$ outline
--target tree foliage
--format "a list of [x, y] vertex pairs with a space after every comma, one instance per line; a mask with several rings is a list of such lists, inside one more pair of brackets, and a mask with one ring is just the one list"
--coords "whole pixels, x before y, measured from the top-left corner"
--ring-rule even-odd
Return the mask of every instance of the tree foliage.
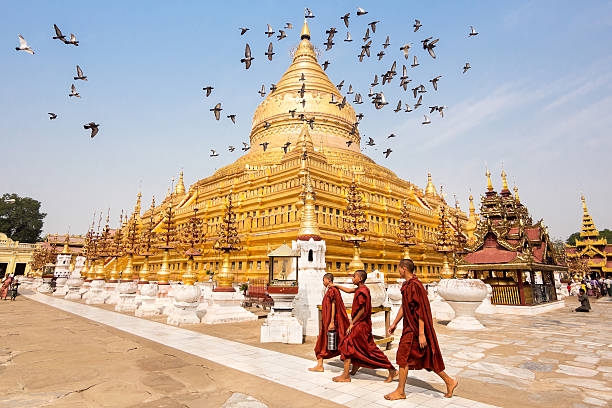
[[34, 243], [41, 240], [41, 235], [43, 224], [43, 220], [47, 214], [40, 211], [42, 204], [38, 201], [29, 197], [21, 197], [14, 193], [5, 193], [0, 200], [0, 231], [6, 234], [10, 239], [21, 242]]
[[[604, 230], [599, 231], [599, 236], [602, 238], [606, 238], [608, 242], [608, 243], [612, 243], [612, 230], [608, 229], [604, 229]], [[572, 234], [567, 238], [566, 243], [570, 245], [575, 245], [577, 237], [579, 240], [580, 236], [580, 232], [576, 232]]]

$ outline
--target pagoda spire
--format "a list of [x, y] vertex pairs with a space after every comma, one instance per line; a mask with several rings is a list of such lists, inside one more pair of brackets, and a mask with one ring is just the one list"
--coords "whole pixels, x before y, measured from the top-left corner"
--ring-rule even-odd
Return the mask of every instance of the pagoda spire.
[[306, 18], [305, 20], [304, 18], [304, 24], [302, 29], [300, 38], [303, 40], [304, 39], [306, 39], [310, 40], [310, 33]]
[[584, 195], [582, 195], [581, 198], [583, 206], [583, 210], [582, 229], [580, 236], [584, 238], [598, 238], [599, 236], [598, 230], [595, 227], [593, 220], [588, 211]]
[[178, 183], [177, 184], [174, 192], [177, 194], [184, 194], [185, 192], [185, 187], [183, 179], [183, 170], [181, 169]]
[[520, 199], [518, 194], [518, 190], [517, 186], [514, 186], [515, 199], [516, 203], [516, 204], [520, 204]]
[[304, 187], [302, 194], [304, 204], [301, 215], [300, 228], [298, 234], [298, 240], [308, 241], [311, 237], [316, 241], [321, 240], [321, 234], [317, 222], [315, 210], [315, 195], [313, 190], [309, 171], [307, 170]]
[[134, 210], [134, 214], [136, 217], [140, 217], [141, 211], [141, 197], [142, 195], [140, 191], [139, 192], [137, 196], [137, 201]]
[[469, 217], [470, 221], [474, 216], [475, 218], [475, 206], [473, 201], [473, 197], [470, 193], [469, 200]]
[[493, 186], [491, 180], [491, 174], [489, 170], [487, 169], [485, 174], [487, 178], [487, 189], [489, 192], [493, 192]]
[[502, 192], [509, 191], [509, 189], [507, 181], [507, 175], [504, 169], [502, 169], [501, 175], [503, 183]]
[[431, 196], [436, 196], [437, 194], [435, 187], [432, 181], [431, 173], [429, 171], [427, 175], [428, 178], [427, 185], [426, 184], [425, 194]]

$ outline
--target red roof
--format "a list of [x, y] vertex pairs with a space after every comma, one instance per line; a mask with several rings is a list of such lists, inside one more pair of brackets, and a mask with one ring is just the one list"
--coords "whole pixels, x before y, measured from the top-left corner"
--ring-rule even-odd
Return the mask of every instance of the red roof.
[[540, 229], [538, 228], [528, 228], [525, 230], [527, 237], [530, 239], [528, 240], [535, 241], [540, 240]]
[[472, 264], [489, 264], [506, 263], [516, 258], [518, 252], [507, 250], [498, 244], [495, 235], [490, 233], [486, 237], [482, 248], [472, 253], [467, 254], [464, 258], [465, 262]]

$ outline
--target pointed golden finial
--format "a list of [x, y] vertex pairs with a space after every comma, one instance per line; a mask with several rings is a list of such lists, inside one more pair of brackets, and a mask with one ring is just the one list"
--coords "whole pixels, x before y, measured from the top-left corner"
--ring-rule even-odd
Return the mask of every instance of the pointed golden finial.
[[487, 178], [487, 190], [490, 192], [494, 191], [493, 190], [493, 186], [491, 180], [491, 174], [489, 170], [487, 169], [485, 174]]
[[584, 214], [588, 214], [588, 212], [585, 199], [584, 195], [581, 195], [581, 199], [583, 207], [583, 210]]
[[514, 186], [513, 191], [514, 189], [515, 196], [515, 200], [517, 204], [520, 204], [520, 199], [518, 194], [518, 190], [517, 186]]
[[472, 194], [470, 194], [469, 199], [469, 213], [471, 218], [474, 213], [475, 215], [475, 208], [473, 200], [473, 198]]
[[428, 179], [427, 184], [426, 186], [425, 193], [427, 195], [435, 196], [437, 195], [435, 187], [432, 181], [431, 173], [429, 171], [427, 175]]
[[181, 169], [178, 183], [177, 184], [174, 191], [177, 194], [184, 194], [185, 192], [185, 188], [183, 180], [183, 170]]
[[501, 178], [502, 177], [503, 184], [502, 191], [509, 191], [508, 185], [507, 182], [507, 175], [505, 171], [502, 166]]
[[137, 201], [134, 210], [134, 215], [137, 217], [139, 217], [141, 212], [141, 199], [142, 195], [140, 191], [139, 192], [137, 196]]
[[316, 218], [315, 207], [315, 199], [309, 172], [307, 170], [304, 187], [302, 194], [304, 202], [304, 204], [302, 211], [300, 226], [298, 237], [299, 240], [308, 240], [312, 238], [319, 241], [321, 237]]
[[300, 38], [303, 40], [303, 39], [307, 39], [310, 40], [310, 33], [309, 29], [306, 18], [304, 21], [304, 24], [302, 29]]
[[69, 241], [70, 235], [68, 231], [64, 242], [64, 246], [61, 254], [65, 255], [69, 255], [70, 254], [69, 245]]
[[582, 195], [581, 198], [583, 205], [583, 212], [582, 227], [580, 235], [583, 238], [591, 238], [596, 239], [599, 237], [599, 233], [595, 226], [594, 222], [587, 209], [586, 202], [584, 195]]

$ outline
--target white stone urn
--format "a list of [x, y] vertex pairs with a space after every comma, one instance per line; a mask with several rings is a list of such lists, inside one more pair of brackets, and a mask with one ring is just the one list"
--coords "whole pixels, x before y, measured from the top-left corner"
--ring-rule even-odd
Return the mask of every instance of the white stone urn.
[[490, 284], [486, 284], [487, 290], [487, 294], [485, 298], [476, 310], [476, 313], [485, 314], [493, 314], [497, 313], [497, 309], [496, 311], [494, 304], [493, 306], [491, 302], [492, 292], [492, 288]]
[[480, 279], [441, 279], [437, 286], [438, 294], [455, 310], [455, 316], [448, 325], [449, 328], [461, 330], [480, 330], [486, 328], [476, 319], [475, 311], [487, 295], [487, 286]]
[[81, 300], [82, 294], [81, 296], [80, 290], [83, 283], [83, 279], [75, 275], [71, 275], [71, 277], [67, 280], [66, 284], [68, 288], [68, 291], [64, 298], [67, 300]]
[[116, 289], [118, 294], [118, 300], [115, 307], [115, 311], [120, 312], [128, 312], [133, 313], [137, 308], [136, 297], [138, 286], [136, 282], [129, 280], [131, 281], [120, 281]]
[[88, 296], [87, 297], [86, 304], [104, 304], [106, 299], [109, 295], [106, 291], [106, 283], [104, 279], [96, 279], [92, 280]]
[[136, 310], [134, 314], [138, 317], [152, 316], [161, 314], [161, 309], [157, 302], [158, 285], [155, 283], [150, 283], [142, 286], [140, 290], [141, 296], [141, 303]]
[[54, 292], [53, 291], [53, 296], [63, 297], [67, 294], [68, 290], [68, 286], [66, 286], [66, 285], [68, 278], [66, 277], [58, 277], [56, 280], [56, 288]]
[[37, 287], [37, 291], [41, 293], [52, 293], [53, 291], [52, 286], [51, 288], [52, 277], [43, 277], [42, 280], [42, 284], [41, 284]]
[[197, 314], [197, 310], [201, 293], [200, 287], [196, 285], [174, 285], [172, 289], [173, 297], [172, 309], [168, 313], [167, 323], [172, 325], [191, 324], [196, 324], [200, 323], [200, 319]]

